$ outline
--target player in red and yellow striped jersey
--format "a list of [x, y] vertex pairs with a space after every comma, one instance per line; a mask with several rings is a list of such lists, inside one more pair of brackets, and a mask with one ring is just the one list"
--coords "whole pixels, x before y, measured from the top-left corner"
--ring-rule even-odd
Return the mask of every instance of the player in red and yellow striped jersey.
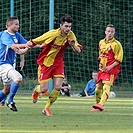
[[50, 95], [49, 94], [49, 98], [43, 110], [42, 109], [42, 113], [48, 116], [52, 116], [52, 114], [49, 109], [53, 102], [55, 102], [59, 95], [62, 87], [62, 83], [64, 76], [64, 66], [63, 57], [65, 49], [69, 46], [71, 46], [71, 47], [75, 52], [80, 53], [82, 49], [82, 46], [78, 43], [76, 38], [75, 35], [71, 29], [72, 23], [73, 23], [73, 19], [71, 17], [67, 16], [63, 16], [61, 19], [60, 28], [59, 28], [55, 30], [51, 30], [43, 34], [43, 35], [32, 40], [31, 41], [34, 45], [39, 44], [44, 44], [44, 48], [40, 54], [39, 55], [37, 61], [38, 66], [39, 64], [38, 71], [38, 80], [40, 84], [40, 85], [36, 87], [32, 95], [33, 102], [36, 103], [38, 98], [38, 94], [41, 93], [45, 93], [48, 89], [48, 81], [52, 79], [53, 77], [54, 84], [54, 88]]
[[99, 42], [99, 55], [98, 60], [100, 61], [99, 66], [99, 70], [97, 84], [95, 96], [96, 102], [97, 103], [93, 105], [93, 109], [91, 110], [92, 112], [103, 111], [104, 109], [104, 105], [106, 101], [109, 97], [110, 89], [117, 77], [120, 71], [120, 64], [122, 63], [123, 55], [123, 50], [122, 46], [120, 42], [114, 38], [115, 30], [114, 26], [111, 24], [107, 25], [105, 32], [106, 36], [106, 37]]

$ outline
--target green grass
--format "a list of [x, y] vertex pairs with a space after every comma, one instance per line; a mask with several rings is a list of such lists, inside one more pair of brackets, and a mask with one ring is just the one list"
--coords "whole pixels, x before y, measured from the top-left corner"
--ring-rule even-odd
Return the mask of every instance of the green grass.
[[120, 98], [110, 99], [106, 102], [105, 106], [105, 110], [102, 112], [90, 112], [91, 108], [91, 106], [94, 102], [93, 98], [90, 99], [86, 98], [62, 97], [61, 95], [56, 102], [52, 105], [51, 110], [53, 114], [53, 117], [48, 117], [42, 114], [41, 115], [41, 111], [44, 106], [46, 102], [48, 97], [44, 97], [40, 98], [36, 104], [33, 104], [31, 99], [31, 95], [17, 94], [15, 99], [16, 105], [18, 109], [18, 112], [14, 112], [12, 111], [8, 108], [6, 106], [0, 107], [0, 133], [132, 133], [133, 131], [133, 103], [132, 98]]

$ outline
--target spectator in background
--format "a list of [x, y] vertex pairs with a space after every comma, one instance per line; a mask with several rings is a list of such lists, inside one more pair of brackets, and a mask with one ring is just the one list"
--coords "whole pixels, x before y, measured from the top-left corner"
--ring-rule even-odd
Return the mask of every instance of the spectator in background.
[[68, 84], [66, 75], [63, 80], [62, 87], [62, 89], [60, 91], [61, 95], [64, 96], [70, 96], [71, 85], [69, 84]]
[[95, 93], [96, 84], [97, 78], [97, 73], [98, 75], [97, 71], [93, 71], [92, 74], [92, 79], [88, 81], [88, 82], [84, 90], [81, 92], [77, 94], [74, 95], [77, 97], [94, 97]]

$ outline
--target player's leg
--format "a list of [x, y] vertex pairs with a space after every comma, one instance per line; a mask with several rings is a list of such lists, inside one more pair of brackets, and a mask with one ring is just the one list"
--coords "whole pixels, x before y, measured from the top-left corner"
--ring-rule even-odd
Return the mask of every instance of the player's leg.
[[20, 83], [22, 80], [22, 76], [18, 71], [14, 70], [10, 70], [8, 73], [8, 77], [14, 81], [11, 83], [10, 91], [9, 96], [9, 97], [7, 105], [11, 110], [16, 111], [17, 111], [17, 109], [15, 105], [14, 98], [15, 95], [20, 85]]
[[53, 90], [49, 96], [49, 98], [44, 108], [44, 110], [47, 116], [52, 116], [52, 115], [49, 109], [51, 106], [57, 99], [60, 93], [60, 91], [62, 87], [63, 78], [62, 77], [60, 78], [56, 78], [52, 79], [54, 80], [54, 89]]
[[110, 90], [111, 86], [113, 83], [115, 79], [114, 74], [108, 75], [110, 74], [106, 75], [107, 76], [109, 80], [108, 81], [106, 80], [102, 81], [103, 85], [104, 83], [103, 88], [103, 93], [102, 93], [100, 102], [97, 104], [93, 105], [93, 108], [98, 109], [101, 111], [105, 110], [104, 109], [104, 107], [103, 107], [105, 103], [109, 97]]
[[[4, 103], [3, 102], [6, 97], [5, 96], [3, 92], [1, 90], [0, 93], [0, 106], [4, 106]], [[2, 82], [2, 76], [0, 72], [0, 82]], [[4, 100], [3, 98], [4, 96]], [[2, 101], [2, 99], [3, 99], [3, 100]]]
[[103, 87], [102, 81], [102, 77], [105, 77], [103, 76], [102, 75], [102, 71], [99, 71], [98, 74], [97, 78], [97, 82], [95, 92], [95, 97], [96, 103], [99, 103], [101, 98]]
[[40, 90], [46, 92], [48, 89], [48, 81], [51, 80], [52, 76], [53, 77], [54, 83], [54, 88], [50, 95], [49, 94], [49, 98], [46, 104], [46, 105], [42, 111], [42, 113], [48, 116], [52, 116], [52, 113], [50, 111], [50, 106], [51, 106], [53, 102], [55, 102], [60, 93], [60, 91], [62, 87], [62, 82], [64, 77], [63, 72], [64, 74], [64, 69], [63, 65], [58, 64], [60, 65], [56, 66], [58, 65], [55, 66], [53, 65], [49, 67], [47, 67], [43, 65], [38, 67], [38, 80], [40, 84]]
[[0, 102], [0, 106], [4, 106], [6, 102], [7, 96]]
[[101, 97], [103, 90], [103, 85], [101, 81], [100, 82], [96, 84], [95, 95], [96, 104], [97, 103], [99, 103], [101, 99]]
[[40, 95], [41, 96], [48, 95], [48, 82], [44, 83], [40, 83], [40, 85], [36, 85], [36, 86], [32, 94], [32, 97], [33, 103], [36, 103], [38, 99], [39, 93]]
[[10, 91], [10, 85], [4, 85], [4, 86], [3, 90], [0, 90], [0, 102], [5, 98], [6, 98]]
[[109, 96], [111, 85], [110, 83], [104, 83], [103, 87], [103, 91], [100, 102], [98, 103], [103, 106], [109, 97]]
[[101, 81], [100, 82], [96, 84], [95, 95], [96, 104], [92, 105], [92, 107], [93, 107], [91, 111], [94, 112], [99, 112], [100, 110], [94, 106], [96, 105], [100, 102], [103, 90], [103, 85]]
[[14, 68], [10, 65], [6, 64], [3, 65], [1, 65], [0, 68], [1, 72], [0, 70], [0, 77], [1, 81], [3, 81], [4, 86], [3, 90], [0, 90], [0, 102], [9, 94], [10, 90], [11, 80], [8, 76], [8, 71], [9, 71]]
[[[54, 88], [50, 95], [49, 94], [49, 98], [46, 104], [44, 109], [50, 111], [49, 109], [53, 102], [54, 103], [56, 101], [60, 93], [60, 91], [62, 88], [62, 84], [64, 76], [64, 65], [58, 64], [60, 65], [52, 66], [51, 67], [49, 70], [49, 73], [47, 72], [48, 73], [47, 78], [48, 80], [48, 76], [49, 74], [49, 78], [51, 74], [53, 76]], [[46, 114], [47, 116], [51, 116], [51, 114], [49, 115], [47, 115], [47, 112]]]
[[48, 93], [48, 81], [53, 77], [49, 76], [50, 74], [49, 73], [51, 72], [51, 68], [50, 67], [46, 67], [43, 65], [44, 66], [39, 65], [38, 68], [38, 81], [40, 84], [41, 85], [36, 85], [36, 86], [33, 91], [32, 96], [33, 103], [36, 103], [38, 99], [39, 94], [43, 95], [47, 95]]

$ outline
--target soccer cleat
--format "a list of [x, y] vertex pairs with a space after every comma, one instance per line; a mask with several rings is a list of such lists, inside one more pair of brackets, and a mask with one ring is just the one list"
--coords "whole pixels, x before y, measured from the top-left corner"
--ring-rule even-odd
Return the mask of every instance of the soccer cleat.
[[92, 112], [100, 112], [100, 110], [98, 109], [93, 108], [91, 111]]
[[0, 106], [4, 106], [6, 104], [4, 102], [0, 102]]
[[92, 107], [95, 109], [99, 109], [101, 111], [105, 110], [104, 109], [104, 107], [100, 104], [94, 104]]
[[14, 102], [11, 102], [9, 105], [7, 102], [7, 107], [8, 107], [13, 111], [18, 111], [16, 107]]
[[42, 110], [42, 113], [47, 116], [53, 116], [49, 108], [46, 108]]
[[38, 99], [38, 93], [34, 90], [32, 94], [32, 97], [33, 103], [36, 103]]

